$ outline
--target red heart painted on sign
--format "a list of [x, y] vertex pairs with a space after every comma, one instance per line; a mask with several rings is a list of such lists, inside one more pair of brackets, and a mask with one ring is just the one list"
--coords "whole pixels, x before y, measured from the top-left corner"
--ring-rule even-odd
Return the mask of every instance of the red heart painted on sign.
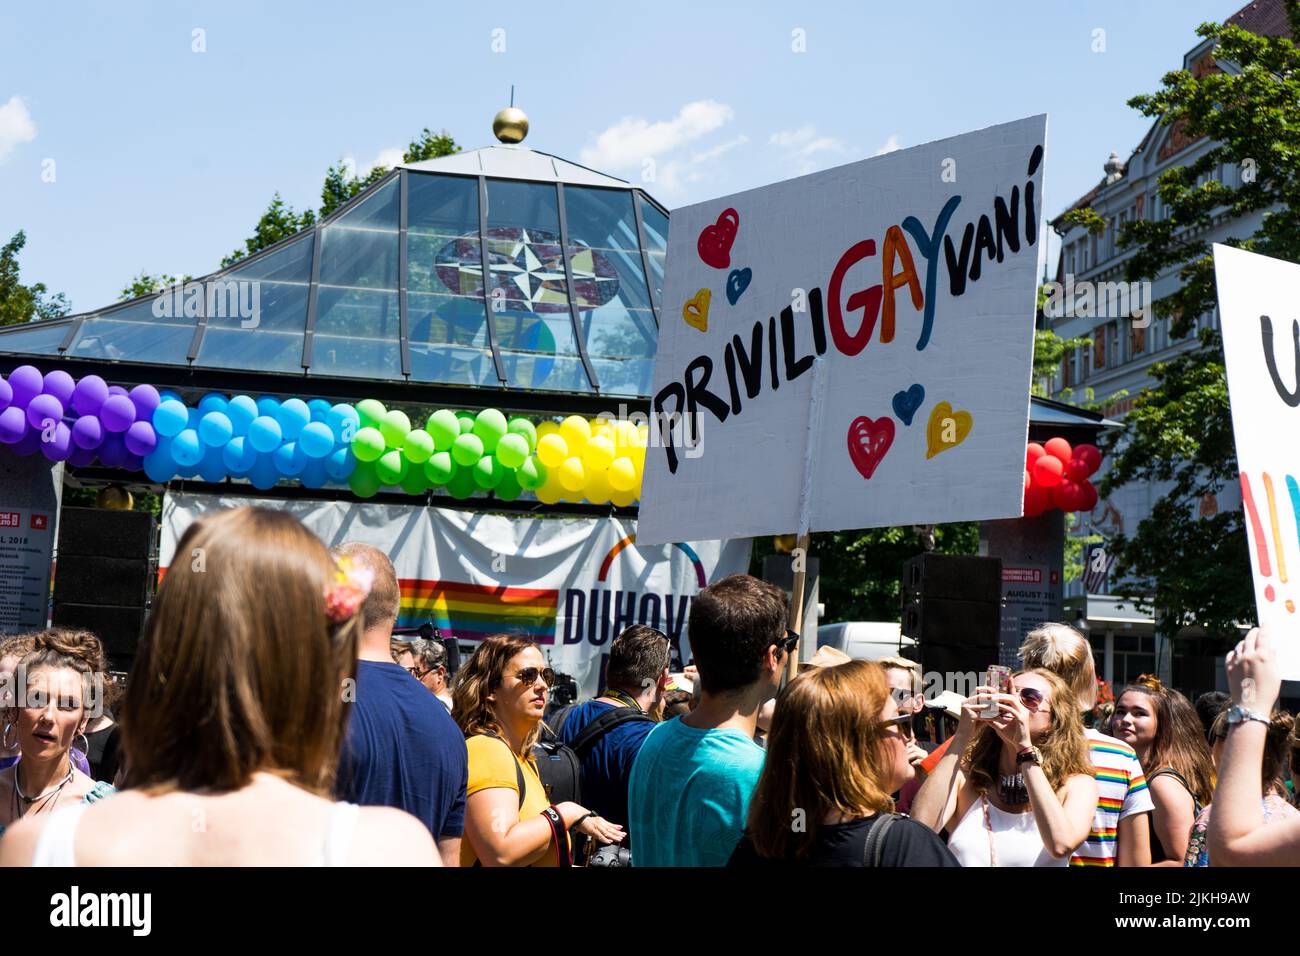
[[727, 208], [720, 215], [715, 224], [705, 227], [698, 237], [697, 248], [701, 260], [713, 268], [722, 269], [730, 269], [730, 251], [736, 237], [740, 218], [735, 208]]
[[847, 438], [849, 454], [854, 466], [864, 478], [870, 479], [894, 440], [895, 428], [893, 420], [886, 416], [874, 421], [864, 416], [860, 416], [851, 423]]

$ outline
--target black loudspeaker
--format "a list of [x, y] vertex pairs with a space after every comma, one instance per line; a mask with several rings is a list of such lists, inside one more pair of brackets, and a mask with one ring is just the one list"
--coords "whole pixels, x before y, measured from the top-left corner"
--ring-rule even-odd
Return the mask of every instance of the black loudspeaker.
[[145, 606], [149, 583], [149, 559], [120, 558], [59, 553], [54, 593], [56, 603], [65, 602], [80, 604], [125, 607], [141, 607]]
[[926, 672], [979, 672], [998, 661], [1001, 614], [1001, 558], [923, 554], [904, 564], [902, 583], [902, 634], [917, 641], [916, 656]]
[[134, 658], [138, 641], [143, 629], [147, 613], [145, 607], [119, 607], [70, 603], [55, 603], [52, 619], [54, 626], [81, 629], [90, 631], [100, 638], [114, 670], [128, 670]]
[[148, 559], [154, 550], [155, 524], [153, 516], [149, 512], [106, 509], [64, 507], [60, 513], [58, 550], [60, 557], [67, 555], [80, 555]]

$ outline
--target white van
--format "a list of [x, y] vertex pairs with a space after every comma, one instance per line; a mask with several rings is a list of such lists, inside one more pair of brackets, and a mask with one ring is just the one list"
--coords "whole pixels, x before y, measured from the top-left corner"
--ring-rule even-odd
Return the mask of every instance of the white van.
[[878, 660], [883, 658], [899, 656], [900, 648], [915, 645], [914, 639], [901, 636], [901, 625], [896, 622], [843, 622], [819, 626], [817, 634], [818, 647], [829, 646], [857, 660]]

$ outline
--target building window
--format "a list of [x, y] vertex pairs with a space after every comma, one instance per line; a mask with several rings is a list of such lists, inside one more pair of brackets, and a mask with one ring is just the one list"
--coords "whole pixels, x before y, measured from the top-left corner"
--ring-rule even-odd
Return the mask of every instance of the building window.
[[1103, 325], [1093, 330], [1093, 368], [1098, 370], [1105, 369], [1107, 362], [1107, 348], [1106, 329]]
[[1154, 637], [1128, 634], [1116, 634], [1113, 638], [1112, 687], [1121, 688], [1135, 681], [1140, 675], [1154, 673], [1155, 669], [1155, 644]]
[[1147, 329], [1134, 324], [1130, 324], [1130, 356], [1135, 357], [1145, 352]]
[[1120, 343], [1118, 322], [1112, 322], [1107, 326], [1108, 334], [1108, 351], [1111, 357], [1111, 365], [1121, 365], [1124, 360], [1120, 350]]

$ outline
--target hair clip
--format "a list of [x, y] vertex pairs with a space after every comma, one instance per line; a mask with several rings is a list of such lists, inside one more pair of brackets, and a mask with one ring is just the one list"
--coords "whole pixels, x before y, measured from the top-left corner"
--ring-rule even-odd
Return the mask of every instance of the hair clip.
[[1141, 674], [1133, 682], [1134, 686], [1147, 688], [1152, 690], [1159, 691], [1165, 690], [1162, 682], [1156, 675], [1148, 674]]
[[333, 579], [325, 588], [325, 611], [328, 618], [335, 623], [342, 623], [356, 614], [370, 593], [374, 578], [373, 570], [353, 560], [347, 556], [336, 558], [336, 567]]

